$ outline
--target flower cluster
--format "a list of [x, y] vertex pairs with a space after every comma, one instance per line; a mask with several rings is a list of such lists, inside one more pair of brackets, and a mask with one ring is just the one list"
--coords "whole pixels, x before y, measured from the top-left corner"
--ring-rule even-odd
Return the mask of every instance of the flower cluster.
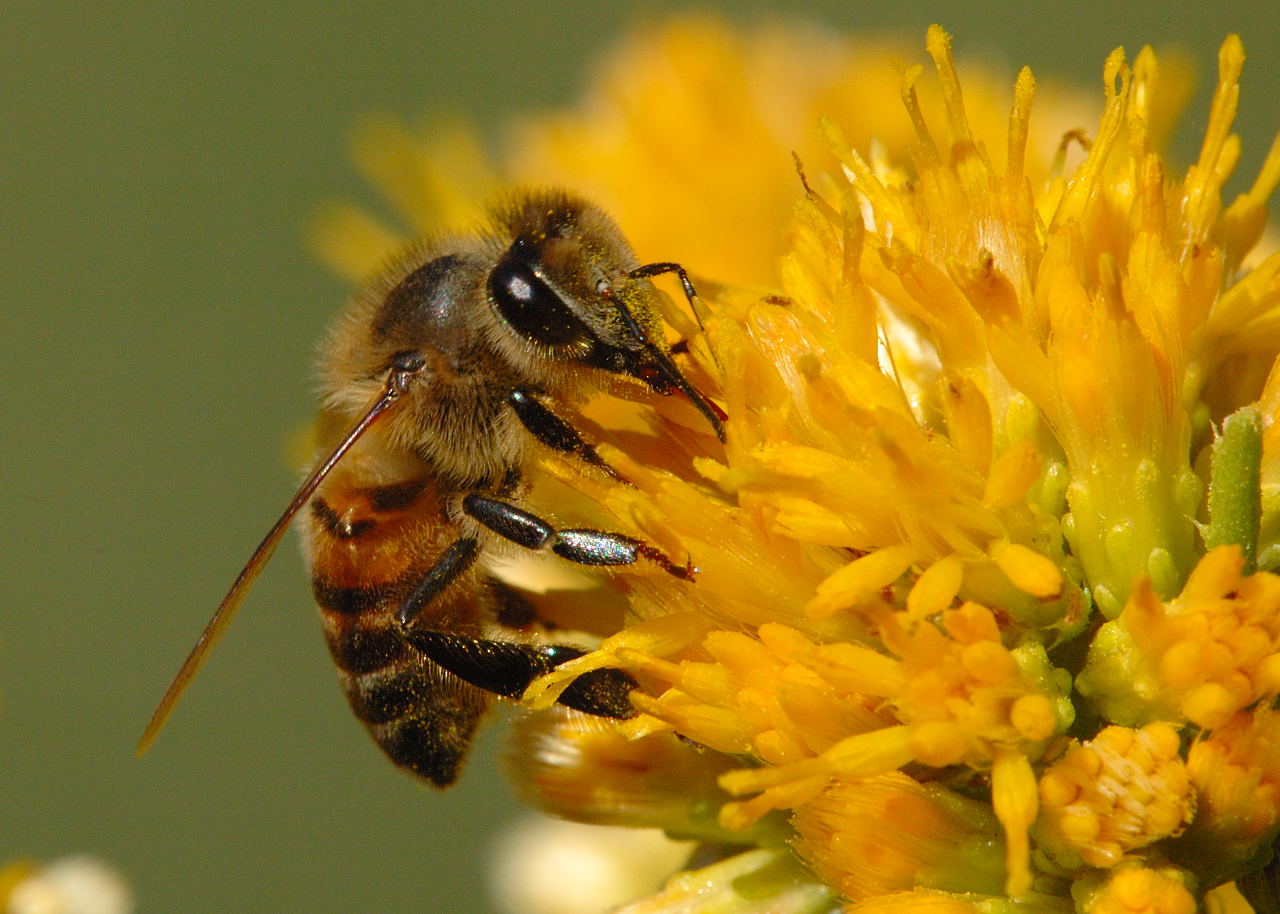
[[[1256, 254], [1280, 168], [1278, 143], [1250, 188], [1228, 202], [1222, 192], [1241, 150], [1232, 131], [1244, 54], [1238, 38], [1225, 40], [1200, 156], [1181, 171], [1161, 151], [1185, 85], [1148, 50], [1106, 59], [1100, 109], [1064, 93], [1041, 92], [1025, 68], [1005, 101], [989, 78], [958, 74], [946, 33], [931, 27], [925, 43], [934, 70], [889, 64], [889, 50], [796, 30], [741, 36], [710, 20], [681, 20], [639, 37], [619, 53], [583, 109], [527, 124], [510, 166], [486, 166], [462, 130], [423, 142], [387, 123], [369, 128], [360, 158], [417, 224], [465, 215], [455, 174], [477, 187], [547, 180], [584, 190], [610, 208], [644, 259], [683, 261], [703, 298], [667, 316], [685, 343], [682, 367], [729, 415], [723, 447], [681, 399], [638, 396], [642, 408], [603, 397], [587, 406], [604, 458], [626, 483], [546, 453], [539, 468], [608, 523], [698, 565], [692, 584], [637, 565], [606, 580], [626, 598], [632, 623], [530, 688], [524, 703], [543, 709], [576, 674], [605, 666], [630, 670], [641, 682], [630, 722], [581, 726], [555, 713], [522, 724], [517, 782], [536, 806], [581, 821], [652, 826], [744, 851], [681, 877], [628, 912], [1007, 910], [1169, 912], [1247, 909], [1230, 883], [1263, 866], [1280, 828], [1280, 720], [1273, 711], [1280, 681], [1280, 383], [1280, 256]], [[327, 219], [320, 242], [349, 273], [365, 271], [396, 238], [390, 230], [346, 209]]]

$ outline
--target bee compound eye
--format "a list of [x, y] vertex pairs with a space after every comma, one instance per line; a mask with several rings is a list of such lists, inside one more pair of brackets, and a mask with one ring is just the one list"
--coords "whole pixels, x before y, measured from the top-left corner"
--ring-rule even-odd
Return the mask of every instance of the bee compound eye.
[[517, 333], [531, 341], [551, 347], [566, 347], [590, 341], [591, 335], [587, 327], [569, 308], [560, 295], [540, 277], [533, 266], [516, 256], [508, 255], [495, 266], [489, 277], [489, 292], [500, 316]]

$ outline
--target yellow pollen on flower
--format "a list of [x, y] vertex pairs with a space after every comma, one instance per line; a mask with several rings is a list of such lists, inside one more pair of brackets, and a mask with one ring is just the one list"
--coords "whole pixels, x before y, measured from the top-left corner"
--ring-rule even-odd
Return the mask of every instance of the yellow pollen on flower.
[[1037, 694], [1020, 695], [1014, 702], [1010, 711], [1010, 720], [1013, 726], [1024, 739], [1032, 741], [1042, 741], [1052, 736], [1058, 725], [1058, 720], [1051, 703], [1045, 696]]
[[1030, 441], [1021, 441], [1008, 448], [991, 466], [983, 494], [983, 501], [992, 507], [1001, 508], [1012, 507], [1020, 502], [1041, 474], [1043, 467], [1042, 457]]
[[727, 799], [716, 783], [716, 777], [734, 764], [729, 756], [704, 751], [667, 733], [633, 741], [593, 718], [560, 708], [543, 714], [518, 717], [506, 761], [509, 776], [525, 802], [556, 817], [587, 823], [664, 829], [668, 834], [712, 840], [743, 840], [741, 833], [729, 835], [716, 823], [716, 812]]
[[958, 643], [969, 645], [999, 645], [1001, 633], [994, 616], [987, 608], [972, 602], [967, 602], [961, 606], [945, 612], [942, 617], [943, 629]]
[[1080, 861], [1096, 867], [1114, 867], [1127, 853], [1178, 833], [1190, 822], [1195, 810], [1195, 795], [1184, 763], [1179, 755], [1180, 746], [1176, 730], [1159, 722], [1136, 730], [1115, 726], [1105, 728], [1093, 739], [1072, 749], [1047, 769], [1038, 782], [1042, 812], [1035, 829], [1039, 846], [1066, 868], [1078, 867]]
[[727, 803], [721, 808], [718, 818], [720, 825], [731, 831], [739, 831], [751, 827], [763, 816], [775, 809], [784, 809], [799, 806], [811, 800], [824, 790], [829, 780], [827, 774], [798, 779], [769, 788], [749, 800]]
[[980, 685], [994, 685], [1002, 683], [1011, 675], [1014, 669], [1013, 661], [1007, 650], [997, 642], [978, 642], [964, 646], [960, 653], [960, 662], [966, 673]]
[[671, 614], [636, 624], [605, 640], [598, 650], [560, 665], [554, 670], [531, 683], [523, 697], [523, 701], [532, 708], [542, 709], [550, 707], [559, 695], [572, 681], [585, 672], [616, 665], [615, 652], [624, 649], [647, 655], [664, 656], [680, 650], [697, 641], [706, 633], [710, 623], [699, 613], [688, 612]]
[[1219, 683], [1211, 682], [1195, 687], [1182, 701], [1182, 711], [1188, 719], [1207, 729], [1212, 729], [1226, 723], [1235, 711], [1242, 703], [1232, 692]]
[[[639, 736], [672, 728], [681, 733], [697, 733], [699, 742], [715, 750], [731, 754], [748, 754], [752, 749], [752, 728], [729, 709], [712, 708], [698, 703], [680, 701], [678, 695], [673, 699], [669, 693], [658, 700], [641, 693], [631, 695], [632, 704], [643, 713], [640, 719], [645, 724], [635, 735]], [[649, 722], [649, 718], [661, 722], [666, 727], [653, 727]]]
[[998, 540], [990, 546], [990, 555], [996, 564], [1018, 588], [1038, 598], [1056, 597], [1061, 591], [1062, 577], [1060, 570], [1052, 561], [1019, 544]]
[[912, 726], [911, 746], [920, 761], [936, 766], [965, 763], [980, 767], [988, 766], [1001, 746], [1032, 744], [1048, 738], [1061, 725], [1049, 696], [1024, 676], [1015, 657], [1001, 644], [999, 630], [991, 611], [972, 602], [942, 613], [942, 624], [949, 639], [933, 625], [921, 623], [908, 632], [898, 614], [882, 613], [876, 616], [881, 638], [890, 649], [901, 655], [906, 678], [902, 692], [893, 698], [899, 717]]
[[890, 696], [898, 693], [905, 686], [905, 676], [899, 661], [866, 647], [844, 642], [814, 647], [805, 654], [804, 665], [837, 689], [847, 693], [860, 693], [871, 696]]
[[853, 605], [862, 598], [892, 583], [908, 569], [914, 560], [914, 550], [906, 544], [884, 548], [855, 560], [842, 568], [819, 585], [816, 595], [807, 607], [811, 619], [821, 619], [839, 610]]
[[870, 733], [849, 737], [814, 758], [782, 766], [734, 771], [721, 776], [718, 783], [729, 793], [739, 795], [765, 790], [816, 777], [865, 777], [893, 770], [912, 760], [907, 745], [908, 732], [906, 727], [890, 727]]
[[961, 725], [953, 722], [924, 722], [911, 727], [908, 744], [912, 756], [924, 764], [934, 767], [945, 767], [959, 762], [967, 756], [971, 749], [969, 735]]
[[[711, 632], [703, 646], [720, 666], [688, 661], [677, 664], [618, 647], [610, 652], [614, 663], [667, 681], [673, 688], [656, 700], [636, 694], [636, 707], [695, 739], [725, 751], [741, 751], [746, 746], [775, 767], [733, 772], [721, 778], [722, 787], [733, 794], [762, 792], [761, 797], [725, 808], [724, 820], [743, 823], [829, 777], [867, 776], [891, 770], [913, 758], [938, 767], [959, 763], [990, 764], [995, 745], [987, 740], [1038, 743], [1054, 733], [1058, 723], [1051, 701], [1024, 681], [1018, 665], [1000, 642], [1000, 632], [989, 610], [970, 602], [941, 614], [942, 630], [925, 621], [907, 628], [891, 614], [875, 615], [884, 644], [903, 655], [899, 660], [853, 644], [817, 645], [794, 630], [774, 625], [761, 628], [761, 641], [733, 632]], [[894, 703], [910, 727], [886, 727], [862, 702], [842, 707], [832, 701], [838, 695], [879, 697]], [[832, 723], [843, 718], [860, 732], [842, 739]], [[1004, 726], [1004, 732], [985, 730], [992, 724]]]
[[[1009, 891], [1022, 895], [1030, 886], [1027, 828], [1036, 815], [1035, 781], [1025, 754], [1005, 748], [1011, 745], [1037, 746], [1061, 725], [1049, 697], [1035, 690], [999, 638], [1000, 632], [990, 611], [971, 602], [941, 614], [942, 629], [928, 622], [904, 625], [906, 615], [879, 611], [873, 615], [884, 644], [903, 656], [897, 662], [852, 645], [805, 646], [792, 635], [785, 638], [793, 660], [822, 680], [855, 686], [900, 684], [900, 693], [883, 690], [907, 725], [883, 727], [842, 739], [808, 758], [787, 761], [777, 747], [799, 745], [779, 742], [781, 735], [765, 729], [766, 741], [756, 738], [754, 751], [773, 766], [730, 772], [720, 777], [720, 786], [733, 795], [757, 793], [752, 799], [727, 805], [721, 813], [721, 824], [745, 825], [771, 808], [795, 804], [797, 796], [812, 795], [829, 779], [867, 777], [890, 771], [913, 759], [936, 768], [965, 763], [993, 770], [993, 796], [1000, 797], [996, 810], [1008, 837]], [[901, 667], [896, 675], [832, 677], [829, 672], [840, 658], [852, 670], [864, 661], [871, 671], [878, 665]], [[765, 709], [783, 704], [781, 690], [776, 696], [757, 692], [754, 702], [769, 722], [780, 720]], [[765, 657], [756, 656], [753, 684], [767, 681]], [[638, 701], [642, 711], [663, 716], [662, 702]], [[685, 704], [673, 704], [669, 720], [681, 727], [676, 715], [689, 713]], [[781, 720], [803, 737], [794, 727], [804, 716], [791, 713]], [[720, 635], [729, 644], [739, 640]]]

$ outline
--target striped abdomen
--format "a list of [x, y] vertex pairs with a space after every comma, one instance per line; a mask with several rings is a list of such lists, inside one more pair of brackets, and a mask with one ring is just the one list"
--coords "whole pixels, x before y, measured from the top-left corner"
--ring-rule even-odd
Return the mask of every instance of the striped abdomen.
[[[327, 641], [351, 708], [390, 760], [441, 787], [452, 784], [488, 702], [488, 695], [423, 659], [407, 644], [394, 620], [394, 613], [437, 558], [458, 536], [442, 513], [439, 493], [423, 473], [392, 483], [384, 482], [387, 459], [353, 455], [331, 474], [310, 505], [306, 529], [314, 594], [320, 607]], [[432, 603], [418, 623], [453, 633], [481, 637], [489, 596], [488, 584], [471, 570]]]

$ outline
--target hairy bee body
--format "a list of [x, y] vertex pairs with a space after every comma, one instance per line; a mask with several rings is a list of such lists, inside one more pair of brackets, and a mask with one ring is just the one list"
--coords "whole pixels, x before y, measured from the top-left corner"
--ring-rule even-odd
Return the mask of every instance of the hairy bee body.
[[[441, 788], [452, 783], [492, 694], [517, 699], [532, 680], [583, 651], [546, 641], [528, 602], [489, 575], [486, 559], [496, 552], [524, 549], [548, 552], [582, 565], [619, 566], [645, 560], [688, 580], [693, 566], [671, 561], [652, 546], [618, 533], [588, 528], [559, 529], [518, 504], [527, 496], [526, 470], [534, 447], [546, 447], [574, 456], [594, 471], [616, 476], [564, 417], [594, 388], [637, 384], [660, 394], [680, 393], [700, 411], [723, 440], [722, 413], [687, 381], [664, 342], [653, 274], [678, 273], [691, 300], [694, 293], [682, 268], [669, 262], [641, 266], [614, 223], [599, 208], [560, 191], [526, 192], [494, 210], [488, 230], [419, 245], [368, 284], [337, 321], [322, 355], [321, 459], [237, 580], [161, 702], [142, 740], [145, 748], [225, 627], [295, 513], [301, 513], [305, 549], [329, 647], [352, 709], [391, 761]], [[570, 709], [608, 717], [628, 717], [634, 680], [623, 671], [603, 669], [578, 676], [558, 699]]]

